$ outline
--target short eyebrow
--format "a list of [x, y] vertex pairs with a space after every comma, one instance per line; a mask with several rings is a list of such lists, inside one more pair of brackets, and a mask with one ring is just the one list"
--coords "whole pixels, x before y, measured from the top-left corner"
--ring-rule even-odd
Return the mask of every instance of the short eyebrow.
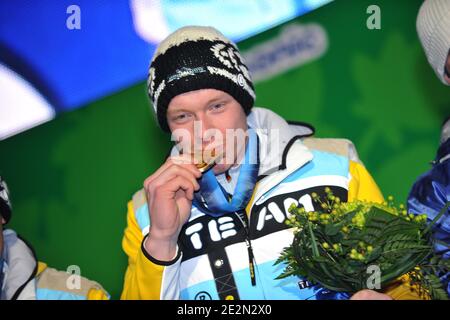
[[221, 100], [225, 100], [229, 97], [225, 96], [223, 97], [218, 97], [210, 99], [206, 104], [209, 105], [214, 102], [216, 102]]

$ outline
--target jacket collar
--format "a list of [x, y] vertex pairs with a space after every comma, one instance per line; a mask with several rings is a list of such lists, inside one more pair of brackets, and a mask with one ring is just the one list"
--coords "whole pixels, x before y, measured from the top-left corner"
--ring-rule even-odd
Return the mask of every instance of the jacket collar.
[[[254, 107], [247, 118], [248, 125], [256, 130], [260, 141], [259, 155], [260, 165], [259, 176], [266, 176], [279, 170], [283, 170], [297, 163], [303, 165], [297, 161], [292, 162], [292, 157], [287, 154], [296, 141], [304, 137], [314, 135], [314, 128], [307, 124], [301, 123], [289, 123], [277, 114], [270, 110], [265, 108]], [[309, 152], [305, 146], [296, 152], [296, 156], [301, 156], [302, 160]]]

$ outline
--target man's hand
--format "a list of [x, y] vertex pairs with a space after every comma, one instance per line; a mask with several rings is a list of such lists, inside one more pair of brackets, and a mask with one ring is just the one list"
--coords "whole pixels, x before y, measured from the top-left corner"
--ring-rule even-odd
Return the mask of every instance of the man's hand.
[[366, 289], [357, 292], [349, 299], [352, 300], [394, 300], [389, 296], [388, 295], [372, 290]]
[[148, 205], [151, 224], [148, 237], [144, 246], [147, 252], [156, 259], [164, 261], [169, 261], [175, 256], [177, 240], [182, 227], [189, 217], [194, 196], [194, 192], [200, 189], [197, 179], [201, 177], [201, 173], [188, 156], [178, 156], [169, 158], [160, 168], [145, 180], [144, 185], [147, 195]]

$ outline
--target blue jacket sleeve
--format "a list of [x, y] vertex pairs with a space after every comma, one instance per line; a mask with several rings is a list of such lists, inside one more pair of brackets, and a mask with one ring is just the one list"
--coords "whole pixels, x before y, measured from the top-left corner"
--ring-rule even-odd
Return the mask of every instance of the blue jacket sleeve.
[[[450, 159], [441, 163], [435, 165], [430, 171], [419, 177], [413, 186], [408, 197], [408, 211], [415, 214], [426, 214], [428, 217], [428, 222], [430, 222], [435, 218], [450, 199]], [[433, 227], [433, 236], [435, 240], [440, 241], [435, 243], [434, 249], [436, 253], [441, 254], [445, 259], [450, 259], [450, 250], [448, 246], [450, 243], [450, 207]], [[450, 273], [439, 275], [450, 296]], [[447, 246], [442, 244], [446, 242]]]

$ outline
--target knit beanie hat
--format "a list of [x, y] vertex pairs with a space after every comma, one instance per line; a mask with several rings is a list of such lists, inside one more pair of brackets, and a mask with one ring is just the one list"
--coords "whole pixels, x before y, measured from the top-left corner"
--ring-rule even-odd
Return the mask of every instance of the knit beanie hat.
[[168, 106], [172, 98], [182, 93], [202, 89], [215, 89], [223, 91], [229, 94], [243, 107], [245, 114], [249, 114], [255, 99], [254, 89], [250, 74], [236, 45], [217, 30], [211, 27], [193, 26], [187, 26], [177, 30], [160, 43], [154, 54], [149, 70], [148, 83], [148, 93], [153, 105], [153, 110], [159, 125], [164, 131], [169, 132], [166, 116]]
[[418, 34], [428, 60], [430, 64], [442, 82], [448, 85], [444, 78], [445, 66], [450, 48], [450, 0], [425, 0], [419, 11], [416, 25]]
[[9, 191], [6, 183], [2, 178], [0, 175], [0, 216], [4, 219], [6, 224], [10, 219], [11, 217], [12, 209], [11, 204], [9, 198]]

